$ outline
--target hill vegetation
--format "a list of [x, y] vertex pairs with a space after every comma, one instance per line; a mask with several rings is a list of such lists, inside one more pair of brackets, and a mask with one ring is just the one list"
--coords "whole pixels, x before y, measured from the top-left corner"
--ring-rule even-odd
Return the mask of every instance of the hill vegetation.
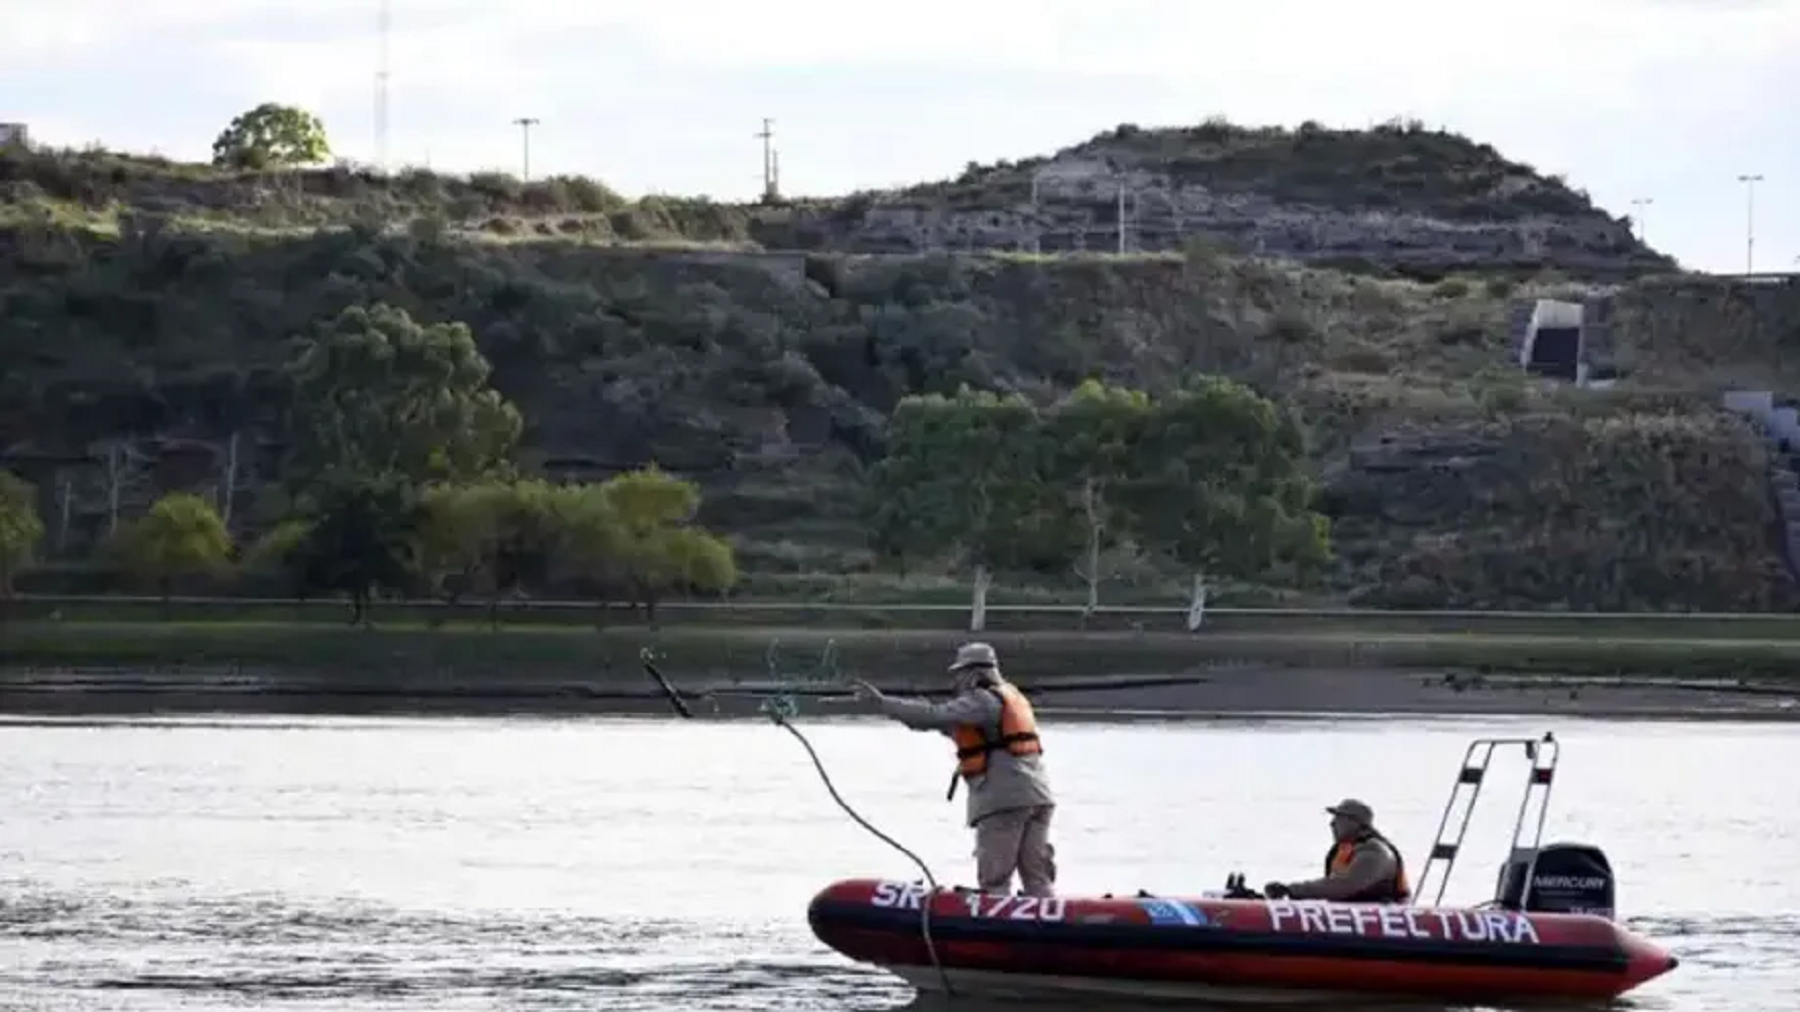
[[[1243, 127], [1216, 119], [1192, 128], [1149, 130], [1126, 124], [1050, 156], [968, 167], [956, 178], [890, 192], [750, 205], [656, 195], [630, 201], [590, 178], [562, 176], [527, 182], [492, 171], [459, 178], [413, 169], [391, 176], [349, 166], [253, 171], [292, 149], [323, 151], [324, 140], [306, 128], [267, 153], [229, 147], [250, 129], [235, 122], [218, 143], [227, 145], [217, 168], [107, 152], [0, 152], [0, 195], [15, 215], [72, 214], [104, 227], [116, 226], [119, 215], [153, 214], [216, 227], [287, 229], [349, 224], [394, 228], [425, 220], [442, 229], [497, 238], [528, 236], [612, 243], [698, 244], [840, 253], [1012, 251], [1180, 252], [1195, 244], [1226, 252], [1277, 255], [1355, 271], [1436, 280], [1462, 269], [1529, 277], [1548, 269], [1574, 277], [1620, 279], [1671, 269], [1674, 263], [1636, 239], [1629, 220], [1603, 213], [1581, 192], [1456, 134], [1397, 120], [1371, 129]], [[278, 115], [266, 105], [241, 116]]]
[[[1215, 376], [1290, 420], [1307, 494], [1278, 513], [1328, 518], [1330, 558], [1300, 569], [1267, 553], [1232, 567], [1217, 592], [1241, 602], [1291, 596], [1417, 607], [1774, 608], [1793, 604], [1766, 485], [1770, 453], [1750, 427], [1715, 410], [1718, 390], [1752, 372], [1774, 383], [1788, 373], [1780, 349], [1800, 337], [1794, 294], [1654, 275], [1600, 288], [1669, 265], [1578, 193], [1463, 139], [1402, 124], [1367, 132], [1253, 130], [1215, 123], [1184, 131], [1117, 130], [1042, 161], [973, 168], [958, 180], [894, 193], [763, 207], [655, 197], [629, 201], [590, 180], [226, 169], [99, 152], [0, 152], [0, 453], [36, 490], [36, 568], [5, 567], [26, 590], [111, 587], [130, 567], [96, 554], [169, 491], [196, 491], [215, 507], [239, 547], [239, 587], [257, 586], [258, 546], [282, 532], [284, 560], [337, 509], [401, 509], [411, 522], [362, 534], [411, 541], [379, 554], [440, 592], [547, 593], [577, 576], [523, 564], [512, 530], [538, 529], [531, 557], [565, 557], [581, 501], [612, 514], [599, 552], [614, 592], [645, 598], [694, 586], [843, 597], [892, 593], [901, 567], [911, 592], [964, 593], [974, 556], [899, 550], [875, 536], [897, 433], [889, 419], [915, 396], [989, 390], [1051, 427], [1072, 390], [1095, 379], [1122, 396], [1172, 403]], [[518, 428], [455, 475], [428, 451], [397, 475], [370, 474], [370, 440], [342, 440], [324, 460], [304, 454], [328, 391], [387, 390], [360, 408], [370, 420], [403, 397], [395, 376], [469, 376], [455, 403], [489, 398], [516, 414]], [[1059, 535], [991, 573], [996, 593], [1184, 597], [1194, 570], [1151, 525], [1121, 522], [1101, 568], [1083, 538]], [[1624, 378], [1609, 392], [1530, 380], [1511, 364], [1510, 321], [1523, 299], [1603, 297], [1614, 310], [1610, 355]], [[345, 348], [423, 333], [426, 366], [397, 373], [380, 358], [308, 385], [292, 343], [335, 333]], [[682, 533], [622, 540], [615, 476], [655, 473], [682, 491], [656, 528], [726, 535], [729, 558]], [[1106, 232], [1120, 177], [1139, 199], [1132, 256], [1022, 254]], [[311, 584], [359, 592], [404, 582], [369, 569], [324, 574], [315, 551]], [[1290, 232], [1335, 240], [1262, 247], [1289, 260], [1232, 253], [1280, 222]], [[1082, 517], [1085, 479], [1063, 469], [1032, 478], [1063, 483], [1059, 515]], [[1221, 506], [1250, 494], [1235, 484], [1196, 503], [1217, 548]], [[430, 501], [441, 524], [486, 532], [426, 552]], [[991, 249], [991, 253], [872, 256], [868, 249]], [[1121, 465], [1098, 478], [1132, 484], [1147, 472]], [[1160, 192], [1173, 233], [1149, 227]], [[217, 579], [184, 562], [184, 580]], [[940, 543], [968, 540], [939, 524]]]

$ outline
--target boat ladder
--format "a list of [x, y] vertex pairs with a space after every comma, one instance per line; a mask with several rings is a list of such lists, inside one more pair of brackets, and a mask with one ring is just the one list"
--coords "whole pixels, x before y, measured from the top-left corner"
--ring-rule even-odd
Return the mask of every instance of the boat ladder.
[[[1422, 867], [1414, 893], [1415, 901], [1422, 905], [1435, 869], [1438, 873], [1435, 890], [1429, 905], [1440, 906], [1492, 757], [1496, 748], [1522, 746], [1530, 765], [1526, 787], [1515, 822], [1506, 868], [1525, 863], [1524, 892], [1519, 899], [1522, 905], [1528, 894], [1548, 812], [1549, 798], [1560, 749], [1552, 734], [1547, 732], [1540, 738], [1478, 738], [1469, 745], [1441, 819], [1429, 856]], [[1452, 814], [1467, 795], [1460, 819], [1451, 831]], [[1536, 805], [1529, 843], [1524, 840], [1534, 800]]]

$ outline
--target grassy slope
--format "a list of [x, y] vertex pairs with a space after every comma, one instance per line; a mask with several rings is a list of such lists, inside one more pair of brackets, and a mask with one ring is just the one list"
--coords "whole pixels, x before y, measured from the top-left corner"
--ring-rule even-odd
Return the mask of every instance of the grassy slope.
[[[111, 155], [0, 157], [8, 224], [0, 234], [0, 445], [39, 459], [31, 476], [55, 484], [46, 456], [134, 430], [221, 440], [234, 430], [280, 437], [269, 372], [286, 336], [347, 302], [384, 297], [427, 317], [470, 321], [497, 368], [497, 382], [527, 410], [537, 457], [559, 470], [596, 472], [653, 457], [708, 480], [711, 519], [739, 534], [758, 589], [847, 593], [840, 573], [866, 567], [855, 516], [855, 473], [878, 445], [883, 413], [903, 393], [967, 383], [1047, 394], [1094, 374], [1154, 387], [1187, 370], [1223, 370], [1302, 404], [1318, 438], [1344, 561], [1328, 593], [1375, 604], [1762, 607], [1787, 603], [1787, 582], [1773, 556], [1762, 446], [1740, 427], [1697, 406], [1715, 383], [1780, 359], [1768, 305], [1694, 295], [1703, 285], [1645, 280], [1622, 293], [1618, 356], [1658, 387], [1592, 396], [1534, 389], [1503, 367], [1512, 299], [1567, 292], [1570, 284], [1459, 277], [1433, 286], [1220, 256], [911, 258], [654, 256], [603, 244], [624, 241], [731, 243], [774, 234], [782, 217], [846, 213], [842, 204], [768, 210], [656, 199], [627, 203], [591, 181], [403, 176], [391, 182], [340, 171], [258, 179]], [[1536, 214], [1588, 214], [1565, 186], [1497, 187], [1488, 154], [1429, 135], [1409, 157], [1390, 136], [1359, 163], [1350, 138], [1319, 146], [1251, 134], [1208, 149], [1208, 184], [1229, 188], [1267, 177], [1274, 196], [1343, 203], [1386, 192], [1439, 215], [1524, 213], [1495, 203], [1502, 192]], [[1450, 461], [1398, 473], [1369, 471], [1363, 448], [1388, 434]], [[1018, 167], [1000, 166], [919, 191], [973, 201]], [[1170, 593], [1157, 575], [1122, 574], [1141, 593]], [[1656, 309], [1672, 301], [1689, 309], [1671, 334]], [[1723, 361], [1716, 349], [1722, 322], [1741, 337]], [[280, 507], [267, 500], [247, 508], [251, 523]], [[167, 478], [163, 484], [202, 483], [205, 473]]]

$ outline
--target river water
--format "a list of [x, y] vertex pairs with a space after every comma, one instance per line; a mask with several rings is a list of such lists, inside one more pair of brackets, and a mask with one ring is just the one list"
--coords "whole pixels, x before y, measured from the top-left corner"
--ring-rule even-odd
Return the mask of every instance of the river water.
[[[807, 900], [833, 878], [868, 875], [916, 878], [913, 867], [835, 808], [800, 744], [768, 722], [695, 723], [642, 719], [234, 719], [0, 723], [0, 1006], [49, 1010], [298, 1009], [871, 1010], [905, 1006], [910, 990], [817, 944], [804, 921]], [[1312, 875], [1327, 843], [1322, 806], [1345, 795], [1363, 796], [1415, 865], [1427, 847], [1469, 737], [1542, 731], [1539, 722], [1413, 720], [1050, 725], [1046, 743], [1061, 799], [1055, 830], [1063, 892], [1213, 890], [1234, 869], [1256, 881]], [[1684, 964], [1630, 1001], [1641, 1009], [1789, 1012], [1800, 1004], [1800, 734], [1783, 725], [1560, 722], [1554, 728], [1565, 747], [1547, 835], [1606, 846], [1619, 874], [1621, 916], [1681, 956]], [[943, 794], [949, 768], [943, 738], [864, 720], [802, 723], [847, 800], [955, 882], [970, 880], [970, 838]], [[1498, 756], [1447, 901], [1485, 899], [1508, 838], [1526, 768], [1523, 754]]]

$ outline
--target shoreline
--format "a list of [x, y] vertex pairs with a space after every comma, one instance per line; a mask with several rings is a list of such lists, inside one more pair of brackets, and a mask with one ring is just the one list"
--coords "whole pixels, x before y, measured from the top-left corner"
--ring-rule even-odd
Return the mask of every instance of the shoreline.
[[414, 624], [357, 628], [342, 624], [262, 621], [112, 622], [42, 620], [0, 623], [0, 678], [17, 671], [231, 671], [332, 683], [368, 679], [386, 685], [472, 678], [499, 682], [553, 675], [570, 680], [640, 684], [640, 652], [649, 648], [670, 671], [709, 682], [740, 679], [749, 674], [790, 679], [829, 670], [871, 678], [909, 679], [938, 672], [960, 643], [979, 638], [994, 644], [1007, 670], [1021, 676], [1060, 677], [1188, 674], [1230, 666], [1359, 670], [1402, 669], [1425, 673], [1517, 674], [1753, 679], [1800, 686], [1800, 637], [1683, 635], [1687, 630], [1665, 629], [1660, 636], [1580, 634], [1566, 628], [1534, 632], [1418, 631], [1367, 622], [1355, 627], [1302, 625], [1257, 631], [1212, 627], [1196, 632], [1096, 629], [993, 629], [977, 634], [954, 628], [868, 628], [822, 624], [620, 624], [601, 629], [570, 624], [509, 627]]
[[1379, 627], [1180, 633], [1112, 630], [959, 630], [720, 624], [500, 627], [394, 625], [367, 629], [299, 622], [162, 622], [31, 621], [0, 624], [0, 713], [47, 715], [192, 713], [494, 715], [672, 713], [669, 702], [642, 668], [646, 649], [698, 717], [751, 717], [772, 692], [790, 693], [804, 715], [870, 712], [848, 698], [848, 679], [866, 678], [890, 693], [940, 695], [948, 688], [943, 665], [959, 643], [978, 637], [996, 645], [1005, 671], [1048, 717], [1108, 720], [1201, 719], [1265, 714], [1518, 715], [1676, 719], [1800, 720], [1800, 639], [1737, 638], [1400, 631]]
[[[1397, 669], [1266, 668], [1240, 666], [1190, 675], [1103, 679], [1015, 676], [1045, 720], [1122, 723], [1166, 721], [1527, 717], [1627, 720], [1800, 722], [1800, 686], [1538, 676], [1525, 679], [1445, 676]], [[669, 700], [645, 677], [639, 685], [535, 678], [373, 681], [219, 671], [140, 673], [112, 671], [13, 673], [0, 673], [0, 716], [53, 718], [222, 715], [484, 717], [531, 716], [628, 716], [677, 719]], [[692, 680], [670, 670], [669, 677], [698, 721], [764, 719], [759, 707], [778, 687], [740, 681]], [[795, 695], [799, 721], [874, 715], [874, 710], [823, 686]], [[877, 683], [890, 694], [943, 696], [943, 683], [913, 679]]]

